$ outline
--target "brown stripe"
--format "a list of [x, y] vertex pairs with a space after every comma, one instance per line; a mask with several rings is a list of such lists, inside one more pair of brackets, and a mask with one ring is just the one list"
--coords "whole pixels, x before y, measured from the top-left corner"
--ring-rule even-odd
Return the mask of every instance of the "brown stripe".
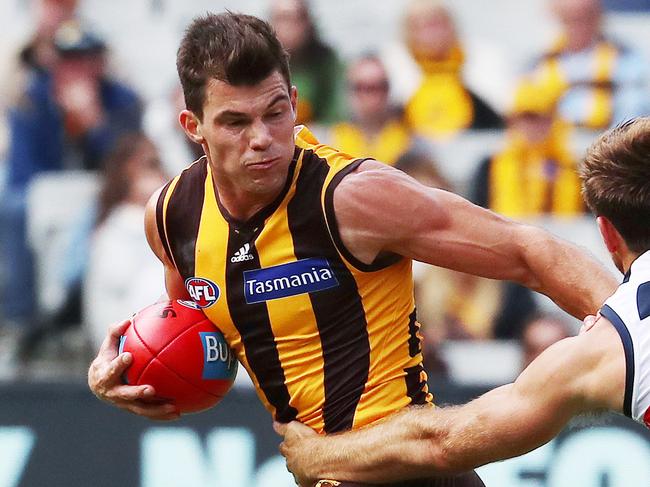
[[166, 235], [165, 229], [164, 206], [164, 201], [170, 186], [173, 180], [167, 183], [161, 191], [158, 198], [156, 206], [156, 220], [159, 237], [163, 245], [164, 250], [167, 256], [172, 263], [173, 260]]
[[245, 234], [236, 231], [231, 227], [229, 234], [227, 255], [231, 256], [246, 243], [252, 244], [248, 253], [253, 259], [234, 263], [229, 259], [226, 265], [227, 300], [232, 320], [240, 335], [244, 345], [247, 361], [268, 401], [276, 410], [275, 419], [280, 422], [289, 422], [297, 417], [297, 410], [289, 404], [290, 398], [273, 333], [266, 302], [247, 304], [244, 295], [244, 272], [260, 268], [259, 254], [253, 243], [263, 228], [256, 228], [253, 233]]
[[409, 336], [408, 342], [409, 348], [409, 353], [410, 357], [414, 357], [421, 353], [421, 343], [420, 339], [418, 335], [420, 328], [420, 324], [417, 322], [416, 311], [415, 308], [409, 316], [409, 324], [408, 322]]
[[354, 277], [344, 263], [331, 240], [322, 210], [320, 198], [322, 188], [329, 170], [328, 164], [310, 151], [305, 151], [302, 168], [297, 180], [296, 192], [287, 209], [289, 227], [294, 243], [294, 252], [297, 259], [316, 257], [326, 257], [340, 285], [336, 287], [309, 294], [320, 337], [324, 364], [324, 390], [325, 396], [323, 411], [324, 431], [330, 433], [351, 429], [357, 407], [367, 381], [370, 362], [370, 350], [365, 313]]
[[407, 395], [411, 400], [411, 404], [424, 404], [428, 402], [428, 398], [429, 396], [426, 375], [422, 364], [418, 364], [418, 365], [405, 369], [406, 374], [405, 379], [407, 390]]
[[166, 220], [170, 249], [179, 272], [184, 279], [194, 276], [195, 266], [195, 250], [205, 193], [205, 180], [207, 176], [207, 158], [198, 161], [183, 172], [180, 177], [168, 202]]

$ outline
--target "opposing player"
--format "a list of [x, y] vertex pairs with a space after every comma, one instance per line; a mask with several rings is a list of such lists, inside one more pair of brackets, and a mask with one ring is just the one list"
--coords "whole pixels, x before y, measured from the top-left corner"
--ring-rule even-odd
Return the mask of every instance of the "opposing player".
[[606, 133], [591, 147], [581, 169], [584, 195], [587, 203], [596, 216], [601, 235], [616, 265], [625, 275], [623, 282], [600, 310], [598, 317], [587, 320], [580, 335], [562, 340], [549, 348], [530, 364], [514, 383], [496, 389], [461, 407], [437, 409], [413, 409], [400, 413], [378, 425], [360, 431], [321, 439], [308, 428], [298, 423], [275, 426], [285, 437], [281, 449], [297, 479], [304, 485], [310, 485], [309, 480], [324, 477], [370, 482], [452, 473], [525, 453], [547, 442], [560, 431], [574, 415], [611, 409], [650, 426], [650, 223], [650, 117], [633, 120]]
[[[412, 404], [428, 404], [432, 401], [424, 371], [413, 298], [411, 258], [493, 278], [515, 280], [545, 293], [580, 319], [598, 308], [615, 287], [615, 278], [580, 250], [536, 228], [516, 224], [473, 205], [453, 194], [424, 187], [400, 172], [375, 161], [355, 158], [318, 143], [305, 127], [295, 129], [297, 91], [291, 84], [286, 54], [267, 23], [250, 16], [227, 13], [197, 18], [187, 30], [178, 53], [177, 64], [187, 107], [179, 116], [187, 135], [202, 146], [206, 155], [182, 172], [153, 197], [147, 210], [145, 226], [150, 245], [163, 263], [169, 298], [193, 299], [223, 333], [255, 384], [259, 397], [278, 422], [301, 421], [320, 433], [334, 433], [364, 426]], [[89, 386], [100, 397], [133, 412], [157, 419], [175, 418], [174, 404], [148, 404], [155, 392], [150, 386], [132, 387], [120, 384], [120, 375], [131, 359], [128, 354], [116, 357], [116, 342], [124, 324], [113, 329], [89, 371]], [[415, 482], [411, 485], [483, 485], [472, 471], [453, 479]]]

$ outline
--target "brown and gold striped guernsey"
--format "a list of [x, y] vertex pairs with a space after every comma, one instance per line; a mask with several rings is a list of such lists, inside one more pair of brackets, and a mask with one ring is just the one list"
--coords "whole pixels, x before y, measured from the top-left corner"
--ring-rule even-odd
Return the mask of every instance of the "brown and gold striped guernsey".
[[363, 161], [320, 144], [305, 127], [297, 129], [295, 155], [289, 170], [287, 184], [276, 200], [245, 223], [233, 220], [217, 199], [207, 159], [200, 159], [171, 181], [162, 191], [157, 204], [157, 225], [165, 250], [176, 265], [192, 297], [226, 337], [255, 384], [259, 397], [279, 422], [298, 419], [320, 432], [335, 432], [366, 425], [409, 404], [430, 403], [415, 314], [410, 260], [396, 256], [366, 265], [354, 258], [341, 243], [333, 209], [333, 192], [338, 183]]

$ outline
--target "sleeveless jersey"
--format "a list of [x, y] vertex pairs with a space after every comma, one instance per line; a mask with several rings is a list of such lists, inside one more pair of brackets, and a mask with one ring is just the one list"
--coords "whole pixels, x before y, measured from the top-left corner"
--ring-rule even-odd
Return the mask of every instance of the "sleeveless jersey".
[[422, 361], [419, 325], [416, 321], [410, 260], [399, 256], [378, 259], [369, 266], [357, 260], [342, 244], [333, 207], [333, 193], [340, 181], [364, 161], [320, 144], [305, 127], [297, 129], [295, 150], [284, 189], [274, 202], [245, 222], [235, 221], [220, 204], [206, 157], [200, 159], [175, 178], [161, 191], [157, 207], [157, 226], [164, 248], [183, 278], [191, 298], [219, 328], [249, 374], [264, 405], [281, 423], [296, 419], [321, 432], [330, 433], [363, 426], [411, 404], [431, 402]]
[[605, 303], [599, 312], [612, 323], [618, 332], [623, 343], [626, 363], [626, 372], [624, 406], [624, 414], [629, 417], [650, 427], [650, 250], [637, 258], [626, 275], [623, 282], [616, 291]]

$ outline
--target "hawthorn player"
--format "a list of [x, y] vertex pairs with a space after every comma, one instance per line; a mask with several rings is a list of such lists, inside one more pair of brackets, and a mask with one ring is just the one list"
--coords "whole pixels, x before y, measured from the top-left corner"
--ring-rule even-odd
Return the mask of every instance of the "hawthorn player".
[[[516, 224], [449, 193], [425, 187], [400, 172], [371, 159], [356, 158], [319, 143], [305, 127], [295, 128], [297, 93], [290, 80], [287, 56], [268, 24], [251, 16], [226, 13], [197, 18], [189, 27], [179, 49], [177, 63], [187, 107], [178, 117], [189, 138], [203, 146], [205, 156], [190, 166], [153, 197], [147, 209], [145, 226], [151, 247], [164, 265], [169, 298], [199, 297], [205, 313], [223, 333], [254, 382], [261, 401], [280, 423], [296, 419], [325, 434], [362, 427], [412, 404], [429, 404], [431, 399], [424, 370], [412, 292], [411, 258], [491, 278], [514, 280], [545, 293], [580, 319], [597, 308], [617, 283], [592, 257], [539, 229]], [[146, 389], [126, 389], [117, 380], [130, 359], [115, 356], [114, 342], [119, 326], [107, 340], [89, 371], [89, 386], [99, 397], [131, 411], [158, 419], [169, 419], [174, 413], [164, 405], [149, 406], [140, 400]], [[483, 485], [472, 472], [452, 479], [419, 482], [411, 485]]]

